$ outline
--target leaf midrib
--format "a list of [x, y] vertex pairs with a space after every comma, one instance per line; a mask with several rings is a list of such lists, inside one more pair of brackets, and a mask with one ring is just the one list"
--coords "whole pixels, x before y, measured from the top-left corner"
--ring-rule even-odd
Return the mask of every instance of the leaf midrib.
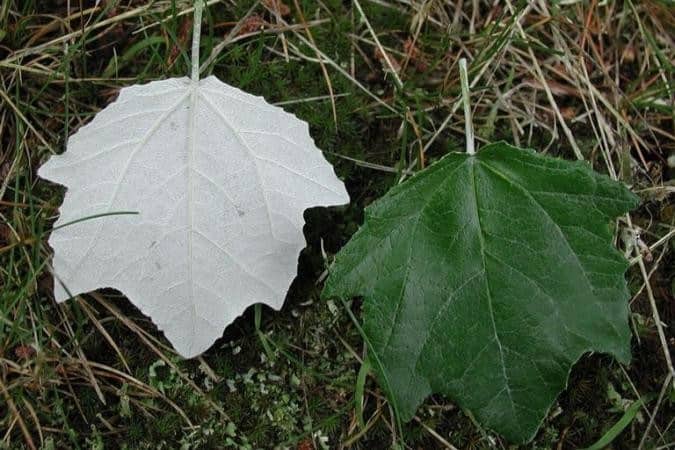
[[188, 132], [187, 179], [187, 217], [188, 221], [187, 230], [187, 241], [188, 288], [189, 296], [188, 300], [192, 317], [191, 323], [192, 327], [190, 342], [194, 341], [197, 313], [196, 304], [194, 300], [193, 253], [193, 244], [194, 224], [193, 217], [194, 213], [193, 202], [194, 189], [193, 170], [195, 170], [194, 163], [195, 144], [196, 138], [195, 133], [196, 129], [198, 93], [198, 82], [192, 81], [189, 88], [190, 102], [190, 113], [187, 134]]
[[474, 156], [471, 161], [471, 179], [475, 217], [478, 227], [478, 233], [480, 248], [481, 259], [485, 281], [486, 291], [488, 302], [488, 309], [490, 314], [490, 318], [495, 340], [498, 346], [502, 371], [502, 375], [504, 379], [504, 387], [508, 395], [512, 410], [515, 414], [515, 405], [509, 383], [509, 379], [506, 370], [506, 366], [504, 354], [504, 349], [498, 334], [494, 312], [494, 307], [492, 301], [492, 296], [485, 255], [485, 244], [480, 215], [480, 207], [478, 199], [478, 194], [476, 186], [476, 165], [479, 161]]

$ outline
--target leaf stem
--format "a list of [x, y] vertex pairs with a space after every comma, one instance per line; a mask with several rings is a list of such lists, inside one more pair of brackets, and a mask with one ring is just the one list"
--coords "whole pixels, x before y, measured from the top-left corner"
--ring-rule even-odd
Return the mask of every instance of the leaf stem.
[[191, 56], [192, 67], [191, 68], [191, 78], [193, 83], [199, 82], [200, 68], [199, 70], [200, 51], [199, 53], [200, 45], [201, 28], [203, 5], [204, 7], [204, 0], [195, 0], [194, 3], [193, 28], [193, 34]]
[[459, 61], [459, 67], [461, 87], [461, 91], [464, 109], [465, 121], [466, 147], [466, 152], [469, 154], [475, 154], [474, 135], [471, 113], [470, 102], [470, 95], [468, 77], [467, 62], [465, 58], [461, 58]]

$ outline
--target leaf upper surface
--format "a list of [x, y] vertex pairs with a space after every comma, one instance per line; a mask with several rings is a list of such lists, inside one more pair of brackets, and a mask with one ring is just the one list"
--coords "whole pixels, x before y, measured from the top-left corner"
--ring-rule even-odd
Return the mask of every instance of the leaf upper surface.
[[[53, 157], [39, 169], [39, 176], [69, 187], [49, 241], [54, 250], [55, 296], [58, 301], [102, 287], [116, 287], [154, 321], [183, 356], [190, 357], [205, 351], [222, 333], [223, 329], [253, 303], [262, 302], [279, 309], [297, 270], [297, 254], [306, 245], [302, 231], [305, 208], [349, 203], [346, 190], [309, 135], [308, 124], [259, 98], [209, 77], [193, 84], [188, 78], [162, 80], [121, 89], [119, 97], [69, 139], [66, 153]], [[83, 218], [119, 211], [135, 211], [139, 214], [106, 216], [58, 227]]]
[[560, 391], [565, 387], [571, 366], [587, 351], [609, 352], [624, 362], [630, 359], [625, 258], [612, 246], [612, 221], [636, 205], [636, 197], [622, 185], [596, 173], [582, 163], [571, 163], [499, 143], [487, 146], [475, 155], [451, 154], [399, 186], [367, 208], [364, 224], [337, 256], [323, 293], [324, 297], [364, 296], [364, 327], [378, 377], [405, 421], [412, 418], [418, 405], [431, 393], [443, 393], [474, 414], [479, 421], [510, 439], [519, 442], [531, 439]]

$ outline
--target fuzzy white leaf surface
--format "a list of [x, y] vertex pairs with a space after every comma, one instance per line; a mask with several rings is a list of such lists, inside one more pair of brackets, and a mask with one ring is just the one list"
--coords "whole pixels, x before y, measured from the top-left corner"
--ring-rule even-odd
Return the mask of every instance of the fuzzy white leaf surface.
[[[143, 313], [151, 317], [182, 356], [193, 357], [208, 349], [230, 323], [253, 303], [265, 303], [278, 310], [297, 271], [298, 253], [305, 247], [303, 211], [309, 207], [340, 205], [350, 202], [344, 186], [311, 138], [306, 123], [257, 97], [230, 86], [211, 76], [193, 84], [188, 78], [169, 79], [121, 89], [119, 97], [69, 139], [66, 153], [51, 157], [40, 169], [38, 175], [68, 188], [49, 242], [54, 251], [55, 297], [58, 302], [99, 288], [112, 287], [124, 293]], [[79, 219], [122, 211], [133, 211], [139, 214], [107, 215], [59, 227]]]

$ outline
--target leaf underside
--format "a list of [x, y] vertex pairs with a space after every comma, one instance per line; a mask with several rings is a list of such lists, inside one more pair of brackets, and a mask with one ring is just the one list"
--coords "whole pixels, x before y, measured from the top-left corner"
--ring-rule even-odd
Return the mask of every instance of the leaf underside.
[[[346, 190], [309, 135], [308, 124], [259, 98], [209, 77], [193, 84], [188, 78], [162, 80], [121, 89], [119, 98], [69, 139], [66, 153], [53, 157], [39, 169], [39, 176], [69, 187], [49, 241], [54, 251], [55, 296], [58, 301], [99, 288], [110, 287], [120, 290], [160, 327], [180, 354], [189, 358], [205, 351], [222, 333], [224, 328], [253, 303], [261, 302], [280, 309], [288, 288], [296, 274], [298, 252], [306, 245], [302, 231], [304, 209], [316, 206], [328, 206], [349, 203]], [[136, 211], [138, 215], [110, 215], [59, 227], [82, 218], [121, 211]]]
[[481, 423], [517, 443], [531, 440], [560, 391], [564, 388], [572, 365], [587, 351], [609, 352], [624, 362], [630, 358], [625, 258], [612, 246], [614, 219], [637, 205], [637, 198], [620, 184], [594, 172], [583, 163], [573, 163], [544, 156], [500, 142], [484, 147], [477, 155], [451, 154], [399, 186], [366, 209], [365, 223], [338, 255], [323, 292], [324, 297], [364, 297], [363, 326], [378, 377], [404, 421], [412, 418], [418, 405], [431, 393], [442, 393], [473, 413]]

